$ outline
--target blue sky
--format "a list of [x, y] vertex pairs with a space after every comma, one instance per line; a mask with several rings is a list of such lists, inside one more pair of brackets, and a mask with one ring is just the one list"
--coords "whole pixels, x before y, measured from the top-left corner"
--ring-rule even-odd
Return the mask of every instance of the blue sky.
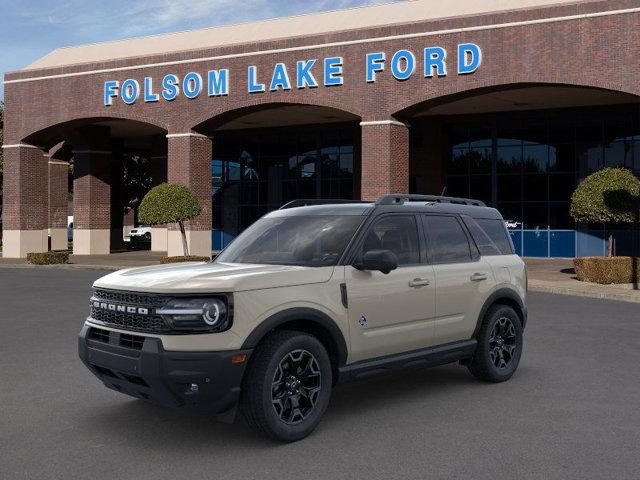
[[[390, 0], [226, 0], [113, 0], [109, 1], [87, 0], [48, 1], [44, 0], [0, 0], [0, 74], [22, 68], [42, 56], [59, 47], [104, 41], [158, 33], [192, 29], [297, 14], [389, 2]], [[4, 98], [4, 88], [0, 83], [0, 99]]]

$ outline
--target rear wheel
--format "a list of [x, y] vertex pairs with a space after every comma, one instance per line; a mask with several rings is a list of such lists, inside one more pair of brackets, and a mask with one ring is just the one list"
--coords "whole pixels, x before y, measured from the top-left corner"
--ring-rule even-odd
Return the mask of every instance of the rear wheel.
[[249, 426], [260, 434], [284, 442], [292, 442], [306, 437], [315, 429], [328, 405], [332, 386], [332, 371], [329, 357], [323, 345], [314, 337], [306, 333], [291, 331], [274, 332], [261, 342], [254, 353], [243, 382], [240, 408]]
[[469, 370], [475, 377], [485, 381], [500, 382], [508, 380], [514, 373], [518, 366], [522, 352], [523, 343], [522, 328], [520, 318], [513, 308], [505, 305], [494, 305], [486, 314], [477, 337], [478, 343], [475, 354], [468, 366]]

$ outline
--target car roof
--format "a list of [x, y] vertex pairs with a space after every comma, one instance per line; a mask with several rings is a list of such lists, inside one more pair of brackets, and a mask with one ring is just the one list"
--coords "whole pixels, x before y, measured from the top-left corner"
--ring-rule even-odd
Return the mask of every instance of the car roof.
[[380, 205], [373, 202], [369, 203], [345, 203], [314, 205], [287, 208], [273, 211], [265, 216], [270, 217], [304, 216], [309, 215], [368, 215], [374, 213], [400, 213], [400, 212], [467, 215], [473, 218], [502, 220], [503, 218], [497, 210], [491, 207], [471, 205], [464, 205], [453, 203], [447, 203], [416, 201], [411, 201], [400, 204]]

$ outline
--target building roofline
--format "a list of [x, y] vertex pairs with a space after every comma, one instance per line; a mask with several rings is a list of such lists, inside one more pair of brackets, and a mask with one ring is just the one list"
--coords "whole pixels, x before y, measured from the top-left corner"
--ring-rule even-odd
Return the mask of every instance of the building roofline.
[[246, 44], [270, 42], [302, 37], [341, 33], [353, 30], [369, 29], [425, 21], [436, 21], [451, 18], [461, 18], [492, 14], [594, 3], [600, 0], [477, 0], [473, 2], [466, 0], [452, 0], [436, 5], [432, 0], [408, 0], [303, 14], [175, 32], [165, 33], [58, 48], [15, 73], [114, 61], [140, 57], [174, 54], [202, 49], [230, 47]]

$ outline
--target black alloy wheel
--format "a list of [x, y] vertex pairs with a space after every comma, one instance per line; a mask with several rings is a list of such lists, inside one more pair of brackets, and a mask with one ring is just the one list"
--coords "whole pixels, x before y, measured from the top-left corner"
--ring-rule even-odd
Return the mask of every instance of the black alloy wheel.
[[517, 349], [516, 338], [516, 331], [512, 321], [506, 317], [500, 317], [494, 325], [489, 338], [489, 353], [491, 360], [496, 368], [501, 369], [507, 368], [514, 357]]
[[316, 337], [304, 332], [284, 330], [271, 333], [257, 345], [251, 357], [243, 378], [240, 402], [240, 407], [244, 417], [249, 426], [261, 435], [283, 442], [293, 442], [308, 436], [318, 425], [328, 405], [332, 390], [333, 378], [332, 364], [326, 349]]
[[479, 332], [476, 337], [477, 345], [474, 355], [467, 365], [472, 375], [481, 380], [492, 382], [502, 382], [510, 379], [517, 369], [522, 354], [523, 344], [523, 335], [521, 319], [515, 310], [510, 306], [498, 304], [489, 308], [482, 321]]
[[322, 385], [322, 376], [317, 359], [307, 350], [299, 349], [288, 353], [280, 362], [274, 374], [272, 384], [272, 402], [275, 412], [283, 422], [290, 425], [300, 423], [312, 412], [316, 404]]

